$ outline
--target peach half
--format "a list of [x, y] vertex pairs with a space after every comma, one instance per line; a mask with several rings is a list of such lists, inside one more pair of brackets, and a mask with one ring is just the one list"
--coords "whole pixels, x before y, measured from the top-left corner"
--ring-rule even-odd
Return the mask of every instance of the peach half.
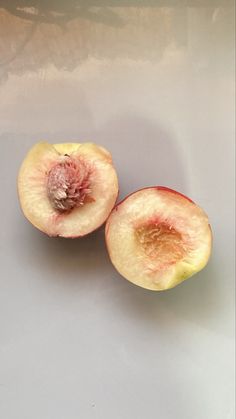
[[83, 236], [95, 230], [105, 222], [115, 204], [118, 193], [118, 181], [116, 172], [113, 166], [110, 153], [102, 147], [91, 143], [77, 143], [51, 144], [40, 142], [33, 147], [28, 153], [20, 168], [18, 179], [18, 190], [21, 207], [26, 218], [36, 227], [50, 236], [75, 237]]
[[133, 193], [126, 198], [114, 208], [106, 223], [106, 242], [111, 261], [120, 274], [129, 281], [141, 287], [152, 290], [165, 290], [173, 287], [190, 277], [205, 267], [210, 256], [212, 244], [212, 235], [208, 218], [203, 210], [187, 197], [173, 190], [163, 187], [149, 187]]

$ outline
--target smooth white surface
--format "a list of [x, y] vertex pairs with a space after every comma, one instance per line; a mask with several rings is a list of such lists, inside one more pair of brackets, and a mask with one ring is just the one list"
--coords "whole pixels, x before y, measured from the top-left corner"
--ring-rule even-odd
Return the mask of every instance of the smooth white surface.
[[[0, 291], [0, 417], [7, 419], [234, 419], [234, 119], [233, 8], [229, 2], [209, 2], [199, 7], [194, 2], [187, 8], [177, 1], [167, 7], [124, 7], [94, 10], [93, 17], [85, 11], [66, 23], [32, 21], [13, 16], [4, 9], [0, 9], [0, 94], [1, 196], [0, 203], [1, 219], [0, 246], [1, 268]], [[120, 199], [135, 189], [156, 184], [168, 186], [188, 195], [206, 210], [210, 218], [214, 236], [213, 254], [208, 266], [199, 274], [172, 290], [162, 293], [148, 292], [127, 282], [115, 272], [108, 259], [102, 230], [82, 240], [49, 239], [32, 227], [23, 217], [17, 200], [16, 179], [21, 161], [32, 144], [42, 138], [51, 141], [91, 140], [107, 147], [112, 153], [120, 178]], [[49, 0], [47, 13], [51, 16], [50, 5], [54, 3]], [[69, 8], [72, 2], [64, 2]]]

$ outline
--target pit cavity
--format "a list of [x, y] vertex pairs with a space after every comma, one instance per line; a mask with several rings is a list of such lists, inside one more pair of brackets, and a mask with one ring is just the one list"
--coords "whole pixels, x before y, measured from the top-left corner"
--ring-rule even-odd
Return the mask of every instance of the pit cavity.
[[83, 160], [66, 155], [64, 155], [64, 159], [61, 161], [56, 163], [51, 169], [48, 174], [47, 183], [47, 194], [53, 208], [61, 212], [69, 211], [84, 204], [86, 199], [91, 192], [90, 183], [90, 177], [91, 171], [87, 164]]
[[150, 223], [145, 223], [137, 227], [135, 231], [137, 241], [142, 250], [149, 259], [157, 261], [158, 265], [165, 267], [174, 264], [178, 261], [182, 259], [186, 251], [182, 236], [174, 227], [165, 222], [152, 222]]

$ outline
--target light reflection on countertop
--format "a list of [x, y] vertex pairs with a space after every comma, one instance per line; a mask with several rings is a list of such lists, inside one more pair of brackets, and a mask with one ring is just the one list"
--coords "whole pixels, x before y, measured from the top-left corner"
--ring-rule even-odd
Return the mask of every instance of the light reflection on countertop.
[[226, 7], [219, 5], [213, 6], [214, 2], [208, 2], [209, 6], [205, 7], [196, 7], [193, 2], [192, 7], [181, 7], [181, 2], [168, 2], [177, 6], [167, 6], [153, 7], [86, 7], [77, 1], [43, 2], [40, 8], [36, 9], [37, 1], [21, 1], [5, 2], [1, 0], [0, 5], [0, 82], [6, 80], [9, 74], [23, 75], [28, 71], [38, 71], [52, 65], [59, 70], [72, 71], [88, 58], [111, 59], [149, 60], [156, 63], [162, 59], [166, 49], [183, 50], [187, 53], [192, 64], [199, 68], [213, 67], [217, 64], [219, 72], [222, 66], [215, 60], [222, 60], [224, 68], [232, 67], [233, 33], [233, 8], [226, 3]]
[[206, 2], [200, 2], [192, 1], [189, 7], [184, 6], [182, 1], [168, 2], [168, 6], [163, 7], [163, 2], [156, 2], [161, 7], [82, 7], [78, 0], [41, 2], [41, 9], [36, 9], [37, 2], [33, 0], [12, 1], [10, 7], [8, 1], [0, 0], [0, 98], [1, 132], [12, 130], [54, 132], [64, 132], [74, 136], [77, 131], [85, 135], [105, 119], [111, 118], [128, 110], [132, 113], [146, 113], [155, 118], [158, 113], [158, 118], [182, 133], [185, 115], [192, 109], [192, 115], [187, 116], [191, 121], [202, 108], [199, 103], [204, 102], [206, 109], [205, 115], [215, 124], [215, 115], [226, 116], [227, 124], [229, 111], [222, 100], [217, 101], [217, 97], [228, 96], [233, 86], [234, 52], [234, 31], [233, 6], [228, 2]]

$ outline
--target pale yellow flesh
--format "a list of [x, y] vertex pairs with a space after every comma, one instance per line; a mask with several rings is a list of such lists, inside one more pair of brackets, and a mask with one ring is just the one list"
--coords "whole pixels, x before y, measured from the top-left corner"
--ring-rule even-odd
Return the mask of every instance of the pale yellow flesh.
[[[56, 144], [52, 145], [45, 142], [42, 142], [37, 144], [30, 150], [22, 164], [19, 172], [18, 181], [18, 187], [19, 197], [22, 209], [27, 219], [37, 228], [51, 236], [74, 237], [82, 236], [91, 232], [104, 223], [111, 211], [117, 198], [118, 192], [118, 181], [116, 172], [112, 164], [112, 159], [110, 153], [102, 147], [96, 145], [91, 143], [70, 143]], [[95, 169], [91, 179], [91, 195], [94, 200], [74, 209], [68, 213], [60, 213], [52, 207], [47, 194], [47, 174], [53, 165], [58, 162], [63, 158], [64, 154], [69, 154], [70, 156], [83, 158], [86, 161]]]
[[[106, 240], [109, 253], [112, 263], [121, 275], [133, 283], [147, 289], [154, 290], [165, 290], [173, 287], [191, 276], [202, 269], [207, 263], [210, 255], [212, 242], [212, 235], [207, 216], [202, 209], [181, 195], [165, 190], [159, 190], [156, 188], [148, 188], [139, 191], [131, 195], [113, 210], [106, 224]], [[177, 230], [183, 238], [186, 251], [183, 257], [174, 264], [161, 268], [161, 261], [147, 256], [144, 252], [142, 245], [137, 239], [136, 226], [157, 218], [161, 220]]]

